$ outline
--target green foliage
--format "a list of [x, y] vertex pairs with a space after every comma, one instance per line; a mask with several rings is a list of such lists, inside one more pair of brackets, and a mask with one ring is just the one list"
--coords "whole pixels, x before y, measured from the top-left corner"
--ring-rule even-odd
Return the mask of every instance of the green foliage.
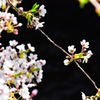
[[84, 59], [84, 53], [77, 53], [79, 54], [75, 54], [74, 57], [75, 60], [80, 59]]
[[32, 7], [32, 9], [28, 11], [24, 11], [22, 14], [22, 16], [26, 18], [27, 20], [27, 26], [33, 26], [32, 19], [35, 14], [38, 13], [39, 9], [39, 4], [35, 3]]
[[88, 0], [78, 0], [80, 4], [80, 7], [82, 8], [90, 1]]
[[41, 69], [34, 66], [33, 66], [30, 68], [31, 72], [38, 71], [36, 72], [41, 71], [39, 70]]
[[39, 4], [35, 3], [32, 7], [32, 9], [28, 12], [32, 13], [36, 13], [38, 10]]

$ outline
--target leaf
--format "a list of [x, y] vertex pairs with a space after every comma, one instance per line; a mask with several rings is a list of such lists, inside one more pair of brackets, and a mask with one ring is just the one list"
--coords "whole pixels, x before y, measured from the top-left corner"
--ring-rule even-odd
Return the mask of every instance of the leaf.
[[22, 73], [19, 73], [15, 74], [15, 77], [19, 77], [21, 74]]
[[40, 68], [38, 68], [34, 66], [33, 66], [30, 68], [31, 72], [38, 71], [40, 71]]
[[80, 7], [82, 8], [90, 1], [88, 0], [78, 0], [80, 4]]
[[34, 71], [40, 71], [40, 68], [34, 68]]
[[22, 58], [26, 58], [27, 57], [26, 53], [23, 52], [19, 54], [19, 57]]
[[79, 54], [75, 54], [74, 57], [75, 61], [76, 59], [80, 59], [84, 58], [84, 55], [83, 57], [84, 53], [77, 53]]
[[29, 12], [33, 13], [37, 12], [37, 10], [39, 6], [39, 4], [35, 3], [32, 7], [32, 8]]

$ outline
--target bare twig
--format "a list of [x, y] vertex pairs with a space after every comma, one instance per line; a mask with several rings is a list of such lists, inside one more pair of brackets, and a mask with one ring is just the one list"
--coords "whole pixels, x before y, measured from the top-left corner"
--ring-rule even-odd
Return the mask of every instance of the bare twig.
[[79, 69], [84, 73], [93, 84], [96, 89], [98, 90], [98, 88], [96, 84], [93, 80], [83, 69], [79, 64], [80, 63], [78, 63], [75, 61], [74, 61]]
[[5, 13], [7, 13], [10, 7], [9, 5], [8, 5], [5, 11]]
[[67, 55], [71, 58], [73, 57], [68, 53], [61, 47], [58, 45], [52, 40], [51, 41], [51, 37], [50, 39], [48, 35], [47, 35], [39, 28], [38, 30], [49, 40], [52, 44], [58, 48]]
[[12, 4], [10, 0], [6, 0], [6, 1], [10, 7], [12, 7], [18, 12], [17, 6], [16, 8], [13, 4]]

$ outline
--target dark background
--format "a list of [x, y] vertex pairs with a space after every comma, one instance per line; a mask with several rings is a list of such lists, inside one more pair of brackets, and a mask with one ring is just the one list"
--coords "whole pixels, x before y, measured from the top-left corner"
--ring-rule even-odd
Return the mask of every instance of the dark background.
[[[88, 63], [86, 64], [80, 64], [81, 66], [90, 76], [96, 83], [99, 88], [100, 86], [100, 62], [100, 36], [99, 38], [100, 32], [100, 17], [95, 13], [95, 9], [89, 2], [82, 10], [79, 6], [79, 4], [77, 0], [23, 0], [23, 2], [21, 6], [23, 6], [25, 10], [30, 10], [33, 4], [36, 2], [40, 4], [44, 4], [47, 10], [47, 13], [43, 21], [45, 21], [44, 27], [42, 29], [47, 35], [59, 45], [67, 51], [67, 47], [70, 45], [75, 45], [76, 49], [77, 47], [77, 52], [80, 52], [81, 48], [80, 41], [84, 39], [85, 39], [90, 42], [90, 51], [91, 49], [94, 55], [90, 58]], [[2, 33], [2, 37], [0, 41], [6, 46], [7, 45], [9, 40], [15, 39], [21, 43], [28, 43], [30, 42], [35, 48], [39, 59], [46, 59], [46, 65], [42, 67], [44, 71], [43, 75], [43, 79], [41, 83], [39, 83], [37, 87], [36, 87], [39, 91], [38, 95], [33, 99], [36, 100], [82, 100], [81, 95], [82, 90], [86, 95], [93, 95], [97, 92], [95, 88], [91, 82], [81, 71], [74, 63], [72, 63], [68, 66], [64, 66], [63, 61], [64, 60], [66, 55], [47, 40], [38, 30], [32, 29], [27, 29], [26, 26], [26, 21], [23, 17], [18, 17], [19, 22], [23, 22], [23, 27], [19, 28], [19, 35], [16, 36], [12, 34], [7, 34], [4, 32]]]

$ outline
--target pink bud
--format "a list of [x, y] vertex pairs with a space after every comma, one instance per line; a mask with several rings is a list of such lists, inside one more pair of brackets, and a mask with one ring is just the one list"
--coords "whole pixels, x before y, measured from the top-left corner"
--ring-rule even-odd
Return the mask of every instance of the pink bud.
[[32, 91], [31, 98], [35, 96], [36, 94], [37, 96], [38, 91], [39, 90], [35, 89]]
[[14, 34], [17, 35], [18, 35], [18, 30], [16, 29], [14, 29]]

